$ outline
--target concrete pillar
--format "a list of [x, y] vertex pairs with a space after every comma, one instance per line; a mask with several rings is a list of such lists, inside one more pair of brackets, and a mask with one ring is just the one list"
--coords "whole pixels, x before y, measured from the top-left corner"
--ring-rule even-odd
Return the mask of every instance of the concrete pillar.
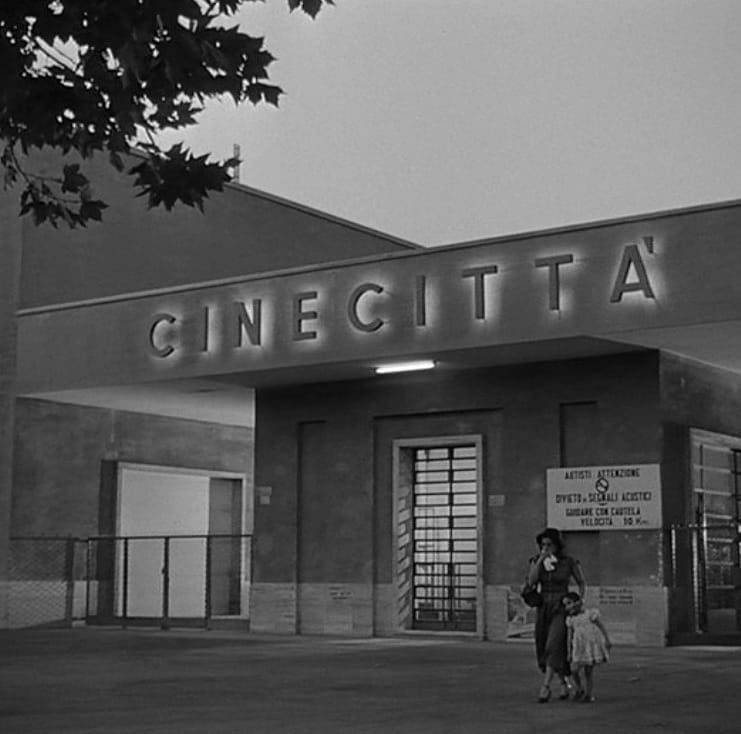
[[16, 370], [16, 327], [15, 314], [18, 302], [21, 246], [21, 223], [18, 213], [17, 191], [8, 193], [0, 192], [0, 628], [8, 626], [10, 522], [12, 484], [12, 464], [14, 440], [14, 417]]

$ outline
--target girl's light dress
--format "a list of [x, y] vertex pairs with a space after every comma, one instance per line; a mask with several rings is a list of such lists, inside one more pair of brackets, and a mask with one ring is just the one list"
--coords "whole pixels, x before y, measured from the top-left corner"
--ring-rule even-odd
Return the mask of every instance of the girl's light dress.
[[573, 630], [571, 660], [571, 665], [592, 665], [607, 662], [609, 658], [604, 636], [599, 627], [595, 624], [595, 620], [599, 619], [599, 611], [595, 609], [589, 609], [572, 616], [567, 616], [565, 625]]

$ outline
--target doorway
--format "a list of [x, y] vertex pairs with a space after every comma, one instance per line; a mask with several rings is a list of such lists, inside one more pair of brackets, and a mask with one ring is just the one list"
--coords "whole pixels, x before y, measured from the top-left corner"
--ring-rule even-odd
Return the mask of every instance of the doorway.
[[693, 581], [696, 627], [699, 632], [714, 634], [741, 633], [741, 440], [697, 430], [691, 433], [692, 444], [694, 525], [692, 529]]
[[395, 557], [399, 628], [403, 630], [440, 631], [483, 634], [482, 494], [481, 489], [482, 437], [475, 435], [398, 440], [394, 442]]
[[129, 620], [151, 620], [155, 619], [194, 620], [224, 616], [245, 616], [250, 564], [245, 552], [245, 485], [243, 476], [213, 471], [120, 463], [118, 467], [113, 613], [114, 618]]

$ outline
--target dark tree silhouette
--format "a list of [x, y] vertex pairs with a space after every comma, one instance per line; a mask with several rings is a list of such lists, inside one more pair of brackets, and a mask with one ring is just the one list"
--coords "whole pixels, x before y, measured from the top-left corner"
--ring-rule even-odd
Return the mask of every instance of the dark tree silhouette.
[[[20, 184], [20, 211], [37, 222], [64, 223], [72, 227], [100, 219], [107, 204], [94, 196], [90, 182], [79, 162], [60, 163], [58, 174], [42, 175], [31, 170], [29, 153], [49, 146], [83, 161], [95, 154], [105, 154], [116, 169], [126, 171], [124, 155], [135, 148], [144, 154], [127, 171], [140, 194], [147, 196], [149, 205], [170, 208], [177, 202], [201, 208], [209, 192], [221, 190], [237, 162], [234, 158], [210, 163], [208, 155], [196, 156], [179, 144], [164, 151], [156, 141], [157, 132], [193, 126], [208, 99], [230, 96], [237, 105], [243, 102], [278, 104], [282, 89], [268, 82], [268, 68], [273, 60], [262, 39], [245, 33], [229, 20], [248, 0], [2, 0], [0, 7], [0, 156], [6, 188]], [[298, 9], [313, 17], [331, 0], [287, 0], [290, 11]]]

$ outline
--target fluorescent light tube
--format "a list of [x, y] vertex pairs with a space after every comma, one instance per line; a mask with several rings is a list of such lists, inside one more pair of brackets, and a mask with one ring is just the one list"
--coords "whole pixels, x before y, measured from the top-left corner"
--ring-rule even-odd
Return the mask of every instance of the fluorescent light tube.
[[414, 361], [386, 364], [376, 368], [376, 374], [385, 374], [403, 372], [425, 370], [435, 368], [436, 364], [433, 360], [422, 360], [418, 361]]

